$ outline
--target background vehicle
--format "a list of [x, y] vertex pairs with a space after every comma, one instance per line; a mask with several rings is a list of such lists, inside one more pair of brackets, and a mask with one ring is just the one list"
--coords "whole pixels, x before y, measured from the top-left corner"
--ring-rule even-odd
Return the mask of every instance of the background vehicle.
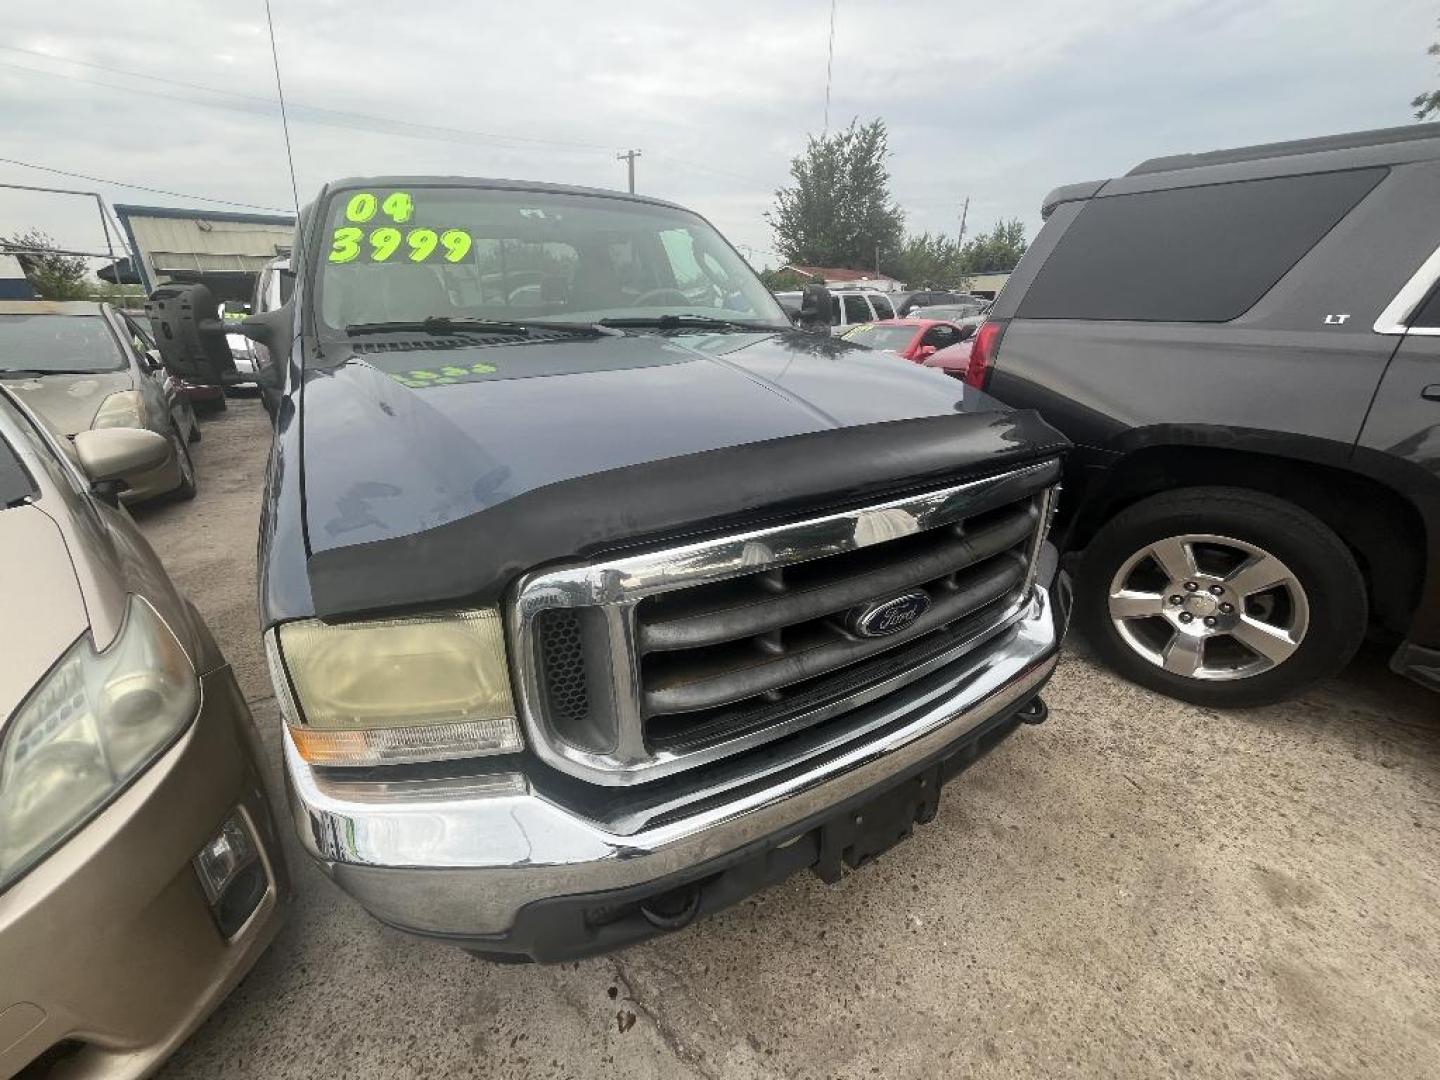
[[856, 324], [896, 318], [896, 311], [889, 295], [877, 290], [844, 289], [832, 291], [832, 326], [841, 328]]
[[965, 294], [942, 290], [916, 290], [911, 292], [892, 294], [899, 317], [912, 317], [919, 308], [942, 306], [954, 306], [967, 307], [972, 306], [972, 298]]
[[946, 320], [961, 325], [978, 326], [990, 308], [992, 302], [978, 298], [969, 301], [921, 307], [909, 311], [906, 317], [912, 318]]
[[171, 453], [155, 466], [127, 478], [129, 486], [121, 497], [128, 503], [167, 494], [186, 499], [194, 497], [198, 484], [187, 444], [200, 437], [193, 410], [178, 381], [164, 368], [157, 355], [141, 350], [134, 327], [107, 304], [86, 302], [0, 301], [0, 381], [68, 438], [86, 430], [114, 427], [143, 427], [163, 435], [170, 444]]
[[[261, 612], [271, 672], [286, 720], [284, 748], [296, 827], [307, 850], [378, 919], [480, 952], [551, 960], [596, 953], [674, 929], [809, 866], [832, 882], [933, 818], [941, 785], [1022, 723], [1045, 717], [1037, 696], [1054, 667], [1069, 600], [1044, 535], [1065, 440], [1036, 417], [841, 340], [796, 330], [747, 265], [702, 217], [658, 199], [549, 184], [411, 177], [338, 181], [302, 213], [293, 300], [242, 325], [270, 351], [260, 377], [281, 389], [260, 540]], [[156, 292], [151, 310], [171, 342], [192, 341], [209, 321], [186, 296]], [[826, 312], [830, 293], [814, 284], [803, 295], [812, 316]], [[194, 352], [172, 363], [213, 363], [221, 380], [228, 355]], [[380, 780], [401, 768], [404, 785], [355, 785], [346, 772]]]
[[79, 431], [72, 447], [0, 387], [0, 589], [6, 612], [0, 623], [0, 968], [0, 1075], [146, 1076], [211, 1011], [269, 944], [278, 927], [288, 886], [285, 864], [262, 788], [256, 731], [233, 675], [195, 609], [177, 593], [148, 545], [113, 498], [121, 476], [147, 472], [167, 457], [167, 443], [154, 432], [118, 427]]
[[923, 362], [938, 351], [958, 344], [973, 332], [973, 328], [964, 328], [951, 322], [921, 319], [899, 319], [881, 321], [853, 327], [843, 334], [844, 339], [867, 348], [889, 352], [916, 363]]
[[[970, 382], [970, 368], [972, 357], [973, 334], [968, 334], [963, 340], [956, 344], [939, 349], [921, 361], [924, 366], [940, 370], [946, 374], [966, 382]], [[974, 328], [961, 327], [967, 331]]]
[[775, 298], [787, 315], [791, 317], [792, 321], [798, 317], [800, 313], [802, 292], [798, 291], [782, 291], [773, 294]]
[[1149, 160], [1118, 179], [1065, 186], [1046, 198], [1045, 225], [974, 339], [970, 380], [1017, 407], [1035, 407], [1079, 445], [1067, 474], [1059, 538], [1085, 555], [1080, 567], [1079, 609], [1101, 654], [1123, 674], [1153, 688], [1208, 705], [1242, 705], [1276, 700], [1345, 665], [1368, 628], [1399, 642], [1392, 667], [1440, 689], [1440, 379], [1440, 124]]

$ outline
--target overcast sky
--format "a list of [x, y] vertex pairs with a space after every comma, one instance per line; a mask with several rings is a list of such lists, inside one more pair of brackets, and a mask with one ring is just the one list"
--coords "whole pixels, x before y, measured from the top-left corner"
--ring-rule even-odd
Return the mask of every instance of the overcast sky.
[[[808, 135], [824, 127], [829, 0], [680, 4], [672, 0], [507, 3], [496, 0], [272, 0], [302, 202], [330, 177], [376, 173], [457, 173], [624, 187], [623, 148], [641, 148], [637, 188], [698, 209], [764, 266], [774, 242], [762, 216]], [[932, 0], [837, 0], [830, 125], [882, 116], [890, 127], [892, 190], [913, 228], [953, 232], [968, 194], [970, 232], [1018, 215], [1034, 233], [1042, 195], [1057, 184], [1116, 175], [1148, 156], [1410, 123], [1409, 98], [1440, 84], [1440, 70], [1424, 49], [1436, 36], [1437, 4], [1406, 0], [1020, 0], [991, 4]], [[0, 70], [5, 158], [146, 186], [281, 209], [292, 204], [262, 0], [194, 3], [68, 1], [7, 6]], [[77, 249], [104, 246], [93, 203], [0, 190], [0, 234], [36, 224]], [[0, 181], [98, 190], [111, 202], [224, 207], [0, 164]]]

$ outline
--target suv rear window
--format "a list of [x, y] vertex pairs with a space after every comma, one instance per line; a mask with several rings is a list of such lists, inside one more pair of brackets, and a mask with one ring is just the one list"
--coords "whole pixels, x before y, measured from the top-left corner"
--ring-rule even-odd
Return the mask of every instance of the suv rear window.
[[1226, 322], [1246, 312], [1385, 176], [1384, 167], [1266, 179], [1097, 198], [1084, 207], [1041, 269], [1016, 312], [1019, 318], [1202, 322]]

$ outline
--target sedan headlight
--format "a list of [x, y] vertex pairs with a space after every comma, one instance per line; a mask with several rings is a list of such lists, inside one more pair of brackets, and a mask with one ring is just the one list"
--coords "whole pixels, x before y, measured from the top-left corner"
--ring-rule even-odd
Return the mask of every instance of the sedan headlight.
[[145, 414], [143, 398], [139, 391], [127, 390], [110, 394], [104, 399], [91, 425], [92, 429], [123, 427], [145, 428]]
[[199, 700], [198, 680], [186, 653], [164, 622], [145, 601], [132, 595], [120, 634], [103, 652], [96, 652], [88, 633], [73, 645], [0, 731], [0, 889], [44, 857], [145, 768], [195, 716]]
[[267, 636], [267, 652], [293, 742], [306, 761], [322, 766], [359, 766], [454, 759], [519, 751], [522, 745], [508, 678], [501, 622], [497, 610], [487, 609], [333, 625], [312, 619], [286, 623]]

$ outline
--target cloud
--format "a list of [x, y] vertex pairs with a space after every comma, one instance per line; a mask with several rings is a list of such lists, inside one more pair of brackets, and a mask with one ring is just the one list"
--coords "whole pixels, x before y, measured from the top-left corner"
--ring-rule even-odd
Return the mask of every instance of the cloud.
[[[763, 262], [773, 240], [761, 216], [794, 156], [824, 123], [828, 2], [811, 0], [778, 5], [739, 0], [718, 6], [635, 0], [618, 7], [575, 2], [382, 4], [371, 0], [290, 0], [274, 7], [302, 198], [335, 176], [391, 172], [463, 173], [621, 187], [625, 171], [615, 152], [637, 146], [639, 188], [696, 208]], [[902, 7], [838, 0], [830, 124], [881, 116], [891, 125], [893, 191], [916, 229], [953, 231], [967, 195], [973, 229], [1016, 215], [1035, 228], [1042, 194], [1060, 183], [1113, 175], [1157, 154], [1407, 123], [1409, 98], [1440, 78], [1423, 49], [1436, 35], [1433, 8], [1419, 0], [1392, 3], [1381, 20], [1367, 6], [1333, 0], [1153, 0], [1149, 3], [1053, 0], [962, 6], [950, 0], [913, 0]], [[0, 91], [6, 100], [6, 156], [146, 185], [270, 206], [291, 202], [262, 7], [257, 4], [130, 6], [122, 16], [96, 0], [9, 11], [5, 45], [49, 56], [0, 50]], [[84, 201], [0, 193], [0, 233], [37, 223], [74, 247], [100, 244], [98, 220]], [[0, 180], [92, 187], [1, 164]], [[102, 185], [111, 201], [179, 202]], [[134, 78], [65, 61], [87, 62], [173, 81]], [[484, 134], [447, 137], [445, 127]]]

